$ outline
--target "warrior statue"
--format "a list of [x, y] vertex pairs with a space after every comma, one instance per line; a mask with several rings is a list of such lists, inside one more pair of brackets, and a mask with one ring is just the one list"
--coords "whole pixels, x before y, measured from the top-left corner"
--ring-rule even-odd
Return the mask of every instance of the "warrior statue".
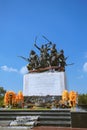
[[51, 49], [49, 50], [51, 51], [50, 54], [50, 65], [53, 66], [58, 66], [58, 53], [56, 48], [56, 44], [53, 44]]
[[27, 67], [29, 70], [33, 69], [31, 70], [38, 68], [39, 62], [39, 58], [36, 53], [35, 51], [31, 50], [29, 60], [30, 63], [27, 65]]
[[66, 59], [68, 58], [64, 56], [64, 50], [60, 50], [60, 52], [58, 52], [56, 48], [56, 44], [54, 44], [50, 41], [44, 36], [43, 37], [49, 42], [45, 44], [40, 47], [38, 47], [38, 44], [37, 46], [36, 41], [34, 45], [40, 52], [40, 56], [38, 56], [34, 50], [31, 50], [30, 55], [29, 53], [29, 58], [24, 58], [26, 57], [20, 56], [20, 57], [25, 60], [29, 62], [28, 63], [27, 67], [29, 71], [30, 72], [35, 71], [33, 72], [45, 70], [54, 69], [58, 71], [65, 71], [65, 66], [70, 65], [71, 65], [74, 63], [70, 64], [66, 64]]
[[40, 62], [40, 66], [43, 68], [49, 66], [49, 55], [48, 50], [50, 50], [50, 49], [47, 45], [47, 44], [41, 46], [41, 48], [39, 47], [35, 44], [34, 45], [39, 51], [40, 49], [40, 56], [39, 60]]
[[67, 65], [66, 62], [66, 58], [64, 56], [64, 50], [60, 50], [60, 53], [58, 57], [59, 61], [59, 65], [64, 72], [65, 70], [65, 66]]

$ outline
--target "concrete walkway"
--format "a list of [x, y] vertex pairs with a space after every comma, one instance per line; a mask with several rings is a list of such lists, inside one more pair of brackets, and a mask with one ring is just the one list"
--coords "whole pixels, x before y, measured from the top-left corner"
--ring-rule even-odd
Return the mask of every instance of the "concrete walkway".
[[45, 127], [47, 126], [41, 126], [39, 127], [35, 127], [31, 130], [87, 130], [87, 128], [72, 128], [60, 127], [62, 128], [58, 127], [53, 127], [49, 126]]

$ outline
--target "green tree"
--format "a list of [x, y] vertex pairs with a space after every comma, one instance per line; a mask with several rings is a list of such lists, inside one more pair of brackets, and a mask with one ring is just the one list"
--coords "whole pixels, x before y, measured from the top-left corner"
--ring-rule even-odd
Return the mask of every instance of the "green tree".
[[78, 97], [78, 104], [81, 105], [87, 105], [87, 94], [80, 94]]
[[0, 97], [4, 96], [6, 92], [6, 89], [5, 91], [3, 87], [0, 87]]
[[0, 87], [0, 106], [3, 106], [4, 98], [4, 94], [5, 96], [6, 90], [2, 87]]

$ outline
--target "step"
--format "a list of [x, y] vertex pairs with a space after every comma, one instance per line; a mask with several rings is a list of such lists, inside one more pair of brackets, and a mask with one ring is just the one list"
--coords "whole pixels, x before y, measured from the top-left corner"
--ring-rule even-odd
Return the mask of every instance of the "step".
[[9, 125], [12, 120], [0, 120], [0, 126], [9, 126]]
[[38, 125], [43, 126], [59, 126], [70, 127], [71, 125], [71, 121], [40, 121], [40, 124]]
[[[39, 116], [39, 120], [70, 120], [72, 118], [69, 116]], [[6, 116], [0, 116], [0, 120], [5, 120], [3, 119], [7, 120], [12, 119], [10, 120], [15, 120], [17, 116], [12, 115], [14, 116], [8, 116], [4, 115]]]
[[0, 121], [3, 120], [15, 120], [16, 118], [16, 116], [12, 115], [14, 116], [0, 116]]
[[63, 115], [64, 116], [72, 114], [69, 112], [25, 112], [27, 113], [23, 112], [3, 112], [5, 113], [0, 113], [0, 117], [2, 115], [9, 116], [7, 115], [12, 116], [13, 115], [17, 116], [21, 116], [25, 115], [23, 116], [32, 115], [41, 115], [48, 116], [46, 115], [50, 116], [48, 115], [53, 116], [53, 115], [56, 116]]
[[40, 121], [45, 120], [65, 120], [70, 121], [71, 119], [71, 117], [69, 116], [40, 116], [39, 119]]
[[56, 110], [45, 110], [47, 111], [40, 110], [36, 111], [38, 110], [7, 110], [1, 111], [0, 109], [0, 125], [6, 125], [4, 124], [8, 125], [10, 121], [11, 122], [13, 120], [15, 120], [17, 116], [39, 116], [39, 120], [38, 118], [39, 124], [41, 126], [57, 126], [64, 127], [62, 126], [66, 127], [70, 127], [71, 125], [71, 115], [70, 110], [63, 109], [60, 109]]

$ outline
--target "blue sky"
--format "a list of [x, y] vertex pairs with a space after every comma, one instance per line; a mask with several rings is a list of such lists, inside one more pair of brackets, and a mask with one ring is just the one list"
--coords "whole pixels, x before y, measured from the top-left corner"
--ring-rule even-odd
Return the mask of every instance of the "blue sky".
[[0, 0], [0, 86], [2, 86], [7, 90], [12, 90], [16, 92], [17, 92], [23, 88], [23, 76], [26, 71], [25, 67], [27, 64], [27, 62], [17, 57], [20, 55], [27, 57], [29, 56], [29, 53], [31, 49], [33, 49], [38, 53], [35, 47], [34, 46], [34, 41], [36, 36], [38, 36], [37, 42], [38, 46], [40, 46], [47, 41], [41, 37], [44, 35], [50, 40], [57, 45], [57, 50], [64, 49], [65, 55], [65, 56], [69, 56], [67, 63], [72, 63], [72, 62], [76, 63], [72, 66], [70, 66], [66, 67], [67, 82], [68, 84], [69, 91], [72, 90], [76, 91], [79, 93], [87, 93], [87, 1], [85, 0]]

